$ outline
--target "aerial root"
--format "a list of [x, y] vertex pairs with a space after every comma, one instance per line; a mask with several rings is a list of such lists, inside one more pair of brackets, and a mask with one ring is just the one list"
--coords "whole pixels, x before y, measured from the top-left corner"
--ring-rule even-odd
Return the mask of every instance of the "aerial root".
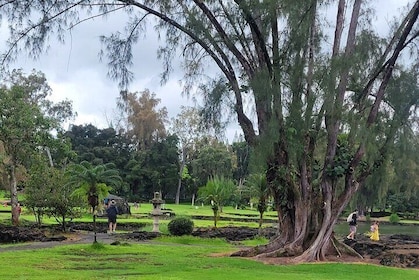
[[342, 257], [342, 254], [338, 247], [338, 244], [335, 243], [340, 242], [335, 239], [336, 238], [331, 238], [331, 242], [339, 257]]
[[268, 244], [266, 245], [260, 245], [255, 247], [243, 249], [233, 253], [229, 256], [236, 257], [257, 257], [266, 254], [270, 255], [275, 256], [275, 252], [279, 250], [284, 247], [280, 241], [277, 238], [273, 240]]
[[337, 247], [336, 250], [338, 252], [340, 257], [342, 253], [342, 251], [352, 256], [359, 257], [357, 258], [363, 259], [364, 257], [362, 256], [350, 246], [347, 245], [341, 241], [337, 240], [336, 237], [332, 237], [331, 240], [333, 245]]

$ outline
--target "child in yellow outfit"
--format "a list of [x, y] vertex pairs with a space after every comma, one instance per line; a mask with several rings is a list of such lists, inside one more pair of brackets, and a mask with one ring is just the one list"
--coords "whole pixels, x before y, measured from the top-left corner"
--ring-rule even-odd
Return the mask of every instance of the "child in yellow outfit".
[[373, 241], [379, 241], [379, 225], [378, 221], [375, 221], [371, 227], [371, 234], [370, 239]]

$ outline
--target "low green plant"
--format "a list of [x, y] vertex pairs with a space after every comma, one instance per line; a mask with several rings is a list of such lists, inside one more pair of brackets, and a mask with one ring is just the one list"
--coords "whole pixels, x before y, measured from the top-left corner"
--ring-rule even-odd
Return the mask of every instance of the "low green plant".
[[398, 213], [394, 213], [390, 215], [389, 220], [390, 223], [398, 223], [400, 221], [400, 217], [396, 214]]
[[105, 249], [105, 245], [102, 243], [100, 242], [97, 242], [93, 243], [91, 246], [90, 244], [91, 248], [91, 249], [96, 250], [103, 250]]
[[193, 221], [189, 218], [185, 217], [178, 217], [169, 222], [168, 227], [169, 233], [176, 236], [189, 235], [192, 233], [194, 225]]

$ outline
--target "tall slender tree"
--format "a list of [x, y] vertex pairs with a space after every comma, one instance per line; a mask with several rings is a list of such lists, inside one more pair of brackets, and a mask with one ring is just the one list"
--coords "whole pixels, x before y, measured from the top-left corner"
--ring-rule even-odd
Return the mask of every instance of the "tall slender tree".
[[203, 138], [205, 134], [205, 130], [202, 128], [201, 123], [202, 119], [198, 112], [195, 108], [181, 106], [181, 112], [171, 121], [171, 131], [178, 137], [179, 141], [179, 154], [180, 158], [179, 171], [178, 175], [179, 175], [178, 183], [175, 200], [175, 204], [179, 204], [180, 197], [182, 184], [183, 174], [185, 168], [188, 163], [190, 163], [193, 152], [196, 150], [196, 145], [199, 140]]
[[[121, 32], [102, 38], [110, 76], [119, 80], [123, 90], [133, 78], [130, 67], [133, 63], [132, 49], [146, 23], [144, 19], [151, 15], [159, 20], [156, 28], [165, 33], [165, 45], [160, 48], [158, 54], [165, 62], [164, 82], [171, 71], [170, 61], [179, 46], [185, 59], [185, 93], [197, 87], [207, 103], [204, 112], [210, 122], [215, 122], [223, 111], [222, 104], [232, 108], [243, 131], [246, 142], [253, 147], [265, 166], [268, 185], [272, 190], [278, 216], [279, 228], [278, 237], [267, 245], [239, 254], [294, 255], [301, 261], [324, 260], [335, 223], [353, 195], [373, 171], [380, 166], [402, 123], [417, 111], [411, 109], [417, 102], [417, 96], [411, 96], [400, 106], [389, 109], [387, 87], [393, 76], [401, 67], [396, 63], [409, 47], [418, 41], [419, 0], [408, 1], [408, 9], [396, 23], [388, 39], [381, 37], [374, 29], [374, 21], [369, 17], [367, 1], [282, 0], [250, 1], [246, 0], [222, 1], [183, 0], [175, 1], [145, 0], [121, 0], [110, 3], [102, 0], [74, 3], [66, 1], [41, 0], [28, 3], [24, 1], [9, 1], [1, 7], [11, 26], [10, 51], [2, 58], [6, 60], [19, 50], [19, 43], [24, 43], [36, 57], [42, 50], [51, 31], [62, 31], [81, 22], [80, 11], [109, 16], [112, 11], [123, 10], [130, 14], [125, 34]], [[208, 79], [208, 65], [215, 65], [219, 72]], [[327, 10], [336, 12], [333, 25], [324, 14]], [[389, 118], [381, 119], [381, 111], [392, 110]], [[413, 50], [411, 61], [417, 64], [419, 54]], [[339, 134], [347, 134], [348, 138], [338, 142]], [[382, 128], [387, 128], [383, 137], [378, 137]], [[253, 110], [246, 110], [248, 104], [252, 105]], [[334, 30], [326, 30], [331, 24]], [[202, 86], [197, 86], [197, 81], [202, 82]]]

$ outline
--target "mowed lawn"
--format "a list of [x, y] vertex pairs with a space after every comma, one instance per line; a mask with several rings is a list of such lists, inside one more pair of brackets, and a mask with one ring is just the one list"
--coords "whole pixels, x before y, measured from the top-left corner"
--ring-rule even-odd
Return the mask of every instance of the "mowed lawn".
[[0, 246], [0, 279], [146, 279], [226, 279], [230, 280], [255, 279], [279, 279], [283, 280], [306, 279], [332, 280], [341, 279], [392, 279], [415, 280], [419, 279], [419, 270], [392, 268], [359, 263], [353, 264], [328, 263], [316, 264], [286, 265], [267, 265], [254, 260], [226, 256], [239, 248], [220, 239], [206, 239], [191, 237], [164, 237], [150, 242], [115, 245], [92, 244], [76, 245], [66, 245], [45, 249], [6, 251], [7, 246]]

